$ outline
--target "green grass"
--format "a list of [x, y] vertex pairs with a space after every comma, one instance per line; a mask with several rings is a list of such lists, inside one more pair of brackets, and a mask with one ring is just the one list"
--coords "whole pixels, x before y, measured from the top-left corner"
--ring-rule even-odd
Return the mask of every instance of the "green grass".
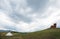
[[[20, 38], [27, 39], [60, 39], [60, 29], [58, 28], [56, 29], [48, 29], [40, 31], [28, 33], [24, 33], [12, 32], [14, 35], [15, 36], [22, 37]], [[5, 33], [4, 31], [3, 33]]]
[[39, 31], [31, 33], [26, 34], [23, 38], [26, 39], [60, 39], [60, 29], [46, 29], [48, 30]]

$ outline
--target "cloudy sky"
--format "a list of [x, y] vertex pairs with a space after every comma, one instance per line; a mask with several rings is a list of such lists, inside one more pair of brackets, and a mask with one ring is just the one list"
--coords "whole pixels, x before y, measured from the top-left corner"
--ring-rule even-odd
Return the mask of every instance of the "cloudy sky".
[[49, 28], [51, 24], [52, 25], [53, 23], [57, 23], [57, 27], [60, 27], [59, 24], [60, 26], [60, 0], [0, 0], [0, 30], [14, 30], [20, 32], [32, 32], [40, 30], [43, 30]]

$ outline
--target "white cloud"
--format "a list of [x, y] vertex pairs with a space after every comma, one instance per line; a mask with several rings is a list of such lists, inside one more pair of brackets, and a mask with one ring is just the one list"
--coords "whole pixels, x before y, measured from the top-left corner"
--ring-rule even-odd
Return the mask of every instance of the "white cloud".
[[5, 14], [3, 13], [5, 12], [0, 12], [0, 22], [2, 22], [8, 24], [15, 24], [9, 20], [11, 19]]
[[29, 23], [31, 24], [20, 21], [19, 24], [16, 25], [17, 31], [21, 30], [19, 31], [22, 32], [30, 32], [34, 31], [38, 28], [39, 24], [35, 22]]
[[21, 8], [19, 12], [21, 13], [19, 14], [26, 15], [32, 12], [32, 8], [28, 7], [24, 7], [26, 8]]

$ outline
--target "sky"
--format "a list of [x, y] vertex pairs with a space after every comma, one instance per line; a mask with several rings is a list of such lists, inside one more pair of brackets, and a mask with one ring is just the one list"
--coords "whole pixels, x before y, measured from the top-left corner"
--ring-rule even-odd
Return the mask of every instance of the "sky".
[[52, 24], [57, 23], [57, 28], [60, 28], [60, 0], [0, 0], [0, 30], [12, 30], [20, 32], [33, 32], [46, 29], [47, 29], [48, 27], [49, 29]]

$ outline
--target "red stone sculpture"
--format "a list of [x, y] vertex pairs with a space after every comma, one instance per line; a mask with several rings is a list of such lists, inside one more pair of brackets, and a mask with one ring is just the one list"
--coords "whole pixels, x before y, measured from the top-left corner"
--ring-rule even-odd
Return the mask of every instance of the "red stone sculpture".
[[55, 23], [49, 28], [55, 29], [57, 24]]

